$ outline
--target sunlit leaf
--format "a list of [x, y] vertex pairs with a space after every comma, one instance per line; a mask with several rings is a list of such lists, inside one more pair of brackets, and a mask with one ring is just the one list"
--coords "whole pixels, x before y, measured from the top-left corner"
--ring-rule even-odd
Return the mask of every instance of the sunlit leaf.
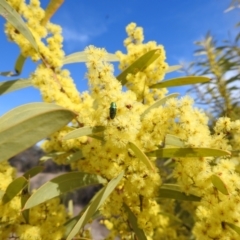
[[71, 172], [69, 173], [63, 174], [59, 176], [52, 179], [40, 187], [37, 191], [33, 193], [26, 203], [24, 207], [24, 209], [28, 209], [33, 207], [53, 198], [70, 191], [83, 187], [90, 185], [99, 184], [99, 181], [97, 175], [84, 173], [80, 172]]
[[199, 201], [202, 199], [199, 197], [191, 194], [187, 195], [183, 192], [180, 191], [178, 186], [176, 185], [172, 185], [168, 184], [170, 185], [164, 185], [160, 188], [158, 197], [161, 198], [166, 198], [178, 200], [185, 201]]
[[84, 136], [90, 135], [95, 133], [103, 131], [106, 128], [101, 126], [97, 126], [95, 127], [85, 127], [79, 128], [70, 132], [63, 137], [63, 140], [65, 140], [77, 138]]
[[149, 87], [150, 88], [166, 88], [179, 86], [188, 85], [194, 84], [207, 82], [211, 80], [207, 77], [197, 76], [189, 76], [187, 77], [181, 77], [168, 80], [155, 84]]
[[143, 162], [146, 166], [154, 171], [155, 171], [154, 167], [152, 163], [148, 158], [141, 150], [138, 146], [131, 142], [128, 143], [130, 149], [134, 152], [137, 158]]
[[31, 80], [29, 79], [15, 79], [17, 80], [13, 80], [0, 82], [0, 95], [1, 95], [17, 90], [31, 86], [32, 86]]
[[39, 173], [43, 171], [44, 167], [42, 166], [37, 166], [35, 167], [34, 167], [24, 173], [23, 176], [27, 179], [31, 178], [35, 176]]
[[46, 9], [45, 8], [45, 13], [44, 17], [41, 22], [41, 25], [44, 26], [46, 25], [48, 21], [49, 21], [56, 11], [57, 11], [64, 1], [65, 0], [50, 0], [50, 1]]
[[21, 54], [20, 54], [17, 59], [16, 63], [15, 64], [15, 71], [19, 76], [22, 72], [22, 71], [24, 64], [26, 60], [26, 58]]
[[71, 154], [64, 152], [51, 152], [53, 153], [49, 153], [43, 156], [39, 159], [39, 161], [44, 162], [50, 159], [55, 159], [57, 157], [65, 155], [66, 155], [66, 156]]
[[68, 164], [73, 162], [76, 161], [83, 159], [84, 157], [82, 153], [83, 152], [79, 150], [79, 151], [76, 152], [71, 154], [70, 155], [66, 157], [66, 161]]
[[167, 101], [168, 100], [172, 98], [176, 98], [179, 94], [178, 93], [174, 93], [172, 94], [171, 94], [163, 98], [158, 100], [149, 107], [141, 114], [140, 118], [143, 119], [145, 115], [151, 111], [151, 110], [160, 106], [164, 105]]
[[154, 49], [156, 50], [152, 50], [146, 53], [138, 59], [123, 71], [117, 78], [122, 84], [123, 85], [125, 85], [127, 81], [126, 79], [128, 74], [136, 74], [141, 71], [143, 71], [159, 57], [161, 55], [158, 53], [158, 49]]
[[211, 177], [212, 184], [222, 193], [226, 195], [230, 195], [229, 194], [228, 190], [225, 184], [220, 177], [214, 174]]
[[37, 51], [38, 51], [38, 48], [35, 40], [31, 32], [21, 17], [16, 11], [16, 10], [11, 7], [5, 0], [0, 0], [0, 14], [10, 23], [14, 26], [16, 30], [20, 32], [31, 44], [33, 48]]
[[168, 145], [180, 147], [185, 147], [185, 143], [179, 138], [176, 136], [169, 134], [167, 134], [165, 138], [165, 145]]
[[204, 148], [162, 148], [152, 152], [144, 153], [149, 157], [159, 157], [163, 158], [174, 157], [217, 157], [231, 155], [231, 153], [230, 152], [218, 149]]
[[69, 123], [73, 118], [75, 114], [69, 110], [61, 107], [54, 104], [46, 103], [33, 103], [29, 104], [23, 105], [12, 110], [0, 117], [0, 153], [0, 161], [6, 160], [10, 158], [33, 145]]
[[2, 199], [4, 203], [6, 203], [10, 201], [19, 193], [27, 186], [28, 182], [26, 178], [22, 176], [23, 177], [19, 177], [13, 180], [8, 186]]
[[125, 204], [123, 204], [124, 208], [126, 211], [128, 215], [128, 219], [130, 223], [131, 227], [135, 233], [138, 240], [147, 240], [147, 238], [143, 230], [139, 228], [137, 222], [137, 218], [133, 213], [129, 207]]
[[[65, 57], [63, 61], [63, 63], [64, 65], [74, 63], [83, 62], [87, 62], [88, 60], [86, 52], [82, 51], [84, 52], [76, 52]], [[106, 61], [113, 62], [119, 61], [119, 60], [115, 54], [107, 53], [106, 57]]]
[[70, 240], [74, 238], [74, 237], [85, 224], [89, 221], [96, 211], [97, 211], [116, 187], [123, 177], [124, 176], [124, 172], [121, 172], [117, 177], [113, 179], [103, 188], [96, 194], [87, 208], [81, 217], [72, 229], [68, 236], [66, 240]]
[[174, 66], [169, 66], [166, 71], [166, 73], [168, 73], [176, 71], [182, 68], [182, 66], [180, 65], [172, 65]]

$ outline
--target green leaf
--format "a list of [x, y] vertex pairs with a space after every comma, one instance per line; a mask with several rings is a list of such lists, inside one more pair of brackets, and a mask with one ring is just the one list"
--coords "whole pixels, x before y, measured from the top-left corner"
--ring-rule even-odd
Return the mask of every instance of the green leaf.
[[31, 44], [33, 48], [37, 51], [38, 51], [38, 47], [34, 38], [31, 32], [21, 17], [16, 11], [16, 10], [11, 7], [5, 0], [0, 0], [0, 14], [11, 24], [15, 27], [15, 29], [19, 31]]
[[226, 195], [230, 195], [229, 194], [228, 190], [225, 184], [220, 177], [214, 174], [211, 177], [212, 184], [222, 193]]
[[19, 193], [28, 185], [28, 182], [26, 178], [22, 176], [23, 177], [19, 177], [13, 180], [8, 186], [2, 199], [4, 203], [6, 203], [10, 201]]
[[[87, 55], [85, 51], [81, 52], [76, 52], [65, 57], [63, 61], [63, 63], [64, 65], [74, 63], [83, 62], [87, 62], [88, 60]], [[106, 60], [110, 62], [114, 62], [119, 61], [119, 60], [115, 54], [107, 53], [107, 55]]]
[[202, 83], [210, 81], [211, 80], [207, 77], [197, 76], [191, 76], [187, 77], [181, 77], [168, 80], [155, 84], [149, 87], [150, 88], [163, 88], [174, 87], [178, 86], [189, 85], [193, 84]]
[[65, 0], [50, 0], [47, 7], [46, 6], [44, 17], [41, 21], [41, 25], [44, 26], [47, 24], [47, 23], [55, 13], [60, 7], [64, 1]]
[[227, 225], [237, 233], [240, 235], [240, 227], [239, 227], [234, 224], [226, 222], [223, 222]]
[[180, 65], [172, 65], [174, 66], [169, 66], [166, 72], [167, 73], [173, 72], [178, 70], [182, 68], [182, 66]]
[[90, 135], [95, 133], [103, 131], [106, 128], [101, 126], [97, 126], [95, 127], [84, 127], [74, 130], [71, 132], [70, 132], [63, 137], [63, 140], [73, 139], [78, 138], [84, 136]]
[[104, 137], [103, 136], [95, 135], [87, 135], [90, 137], [97, 140], [104, 142]]
[[151, 162], [147, 157], [138, 147], [138, 146], [131, 142], [128, 143], [130, 149], [135, 153], [136, 157], [142, 161], [146, 166], [154, 171], [155, 171], [154, 167]]
[[70, 219], [66, 222], [65, 221], [64, 227], [65, 231], [64, 235], [64, 239], [66, 239], [68, 235], [69, 235], [71, 231], [77, 223], [78, 222], [80, 217], [82, 216], [78, 215]]
[[141, 117], [140, 115], [141, 121], [147, 113], [148, 113], [153, 109], [163, 105], [167, 102], [168, 99], [175, 98], [179, 95], [178, 93], [175, 93], [171, 94], [163, 98], [158, 100], [144, 111], [141, 115]]
[[39, 173], [43, 171], [44, 167], [42, 166], [38, 166], [34, 167], [29, 170], [22, 175], [27, 179], [29, 179], [35, 176]]
[[168, 184], [169, 185], [165, 184], [167, 185], [162, 185], [159, 191], [159, 198], [166, 198], [178, 200], [187, 201], [197, 201], [197, 202], [201, 200], [201, 198], [197, 196], [191, 194], [187, 195], [179, 190], [179, 186], [178, 185]]
[[133, 213], [129, 207], [124, 203], [123, 205], [125, 210], [126, 211], [128, 215], [128, 219], [131, 225], [131, 227], [135, 233], [138, 240], [147, 240], [147, 236], [146, 238], [144, 231], [138, 227], [137, 220], [136, 216]]
[[125, 85], [127, 81], [126, 79], [128, 74], [135, 74], [141, 71], [143, 71], [152, 63], [161, 55], [159, 54], [158, 53], [158, 49], [156, 49], [148, 52], [143, 55], [128, 67], [118, 76], [117, 75], [117, 79], [123, 84], [121, 85]]
[[31, 80], [27, 79], [15, 79], [17, 80], [13, 80], [0, 82], [0, 95], [1, 95], [17, 90], [31, 86], [32, 86]]
[[76, 161], [83, 159], [84, 157], [82, 153], [82, 151], [78, 150], [80, 151], [74, 152], [76, 153], [70, 154], [70, 155], [66, 157], [66, 161], [68, 164], [73, 162]]
[[43, 185], [35, 192], [33, 193], [26, 203], [24, 207], [24, 209], [28, 209], [40, 204], [53, 198], [70, 191], [83, 187], [90, 185], [97, 184], [99, 184], [99, 181], [97, 175], [84, 173], [80, 172], [70, 172], [54, 178]]
[[49, 153], [45, 155], [39, 159], [41, 162], [44, 162], [50, 159], [53, 159], [59, 156], [66, 155], [68, 154], [65, 152], [51, 152], [53, 153]]
[[17, 59], [16, 63], [15, 64], [15, 72], [18, 74], [16, 75], [20, 75], [22, 72], [23, 67], [26, 60], [26, 58], [21, 54], [20, 54]]
[[0, 75], [9, 77], [18, 76], [21, 74], [23, 66], [25, 62], [26, 58], [21, 54], [20, 54], [17, 59], [15, 65], [15, 69], [14, 73], [13, 71], [0, 72]]
[[0, 150], [1, 154], [0, 157], [0, 161], [6, 160], [26, 149], [58, 130], [64, 126], [76, 115], [71, 111], [63, 108], [54, 104], [46, 103], [32, 103], [30, 104], [23, 105], [12, 110], [3, 115], [0, 119]]
[[[30, 196], [30, 193], [29, 195], [28, 191], [24, 193], [24, 189], [23, 192], [21, 195], [21, 208], [23, 208], [26, 202]], [[27, 210], [21, 211], [22, 215], [25, 220], [26, 223], [29, 223], [29, 216], [30, 212], [29, 209], [25, 209]]]
[[165, 145], [177, 146], [178, 147], [185, 147], [185, 143], [179, 138], [178, 137], [173, 135], [167, 134], [165, 138]]
[[217, 157], [231, 155], [231, 153], [230, 152], [218, 149], [204, 148], [162, 148], [152, 152], [144, 153], [149, 157], [159, 157], [163, 158], [174, 157]]
[[113, 179], [103, 188], [96, 194], [92, 200], [90, 205], [88, 206], [83, 214], [71, 231], [68, 236], [66, 240], [70, 240], [74, 238], [74, 237], [79, 231], [91, 218], [94, 214], [105, 201], [112, 192], [116, 187], [123, 177], [124, 176], [124, 172], [121, 172], [117, 177]]

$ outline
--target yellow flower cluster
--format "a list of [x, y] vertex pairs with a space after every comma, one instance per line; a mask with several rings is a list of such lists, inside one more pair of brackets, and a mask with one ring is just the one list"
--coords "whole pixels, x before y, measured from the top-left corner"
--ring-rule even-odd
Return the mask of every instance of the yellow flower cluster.
[[116, 53], [120, 60], [119, 68], [122, 70], [126, 69], [129, 66], [140, 57], [151, 50], [158, 49], [158, 54], [160, 55], [156, 61], [145, 69], [146, 70], [141, 71], [136, 74], [129, 74], [127, 77], [127, 82], [126, 86], [135, 93], [138, 101], [143, 101], [145, 104], [150, 105], [155, 101], [162, 98], [168, 91], [165, 89], [149, 89], [149, 85], [150, 86], [163, 79], [165, 75], [166, 70], [168, 69], [168, 65], [165, 61], [166, 57], [164, 47], [161, 45], [157, 45], [157, 43], [153, 41], [149, 41], [148, 43], [143, 43], [144, 36], [143, 35], [143, 30], [141, 27], [137, 27], [135, 23], [132, 23], [127, 26], [126, 30], [129, 37], [123, 42], [127, 50], [127, 54], [123, 54], [122, 52], [118, 51]]
[[[126, 204], [136, 217], [138, 225], [145, 233], [148, 240], [157, 239], [188, 239], [189, 235], [178, 227], [172, 228], [170, 224], [171, 219], [164, 214], [164, 207], [159, 204], [156, 199], [162, 181], [158, 168], [150, 169], [140, 160], [136, 157], [129, 144], [131, 142], [138, 146], [143, 152], [155, 151], [164, 141], [166, 134], [172, 134], [182, 139], [187, 147], [207, 147], [231, 150], [240, 147], [240, 121], [231, 122], [229, 118], [222, 118], [215, 124], [215, 133], [211, 134], [207, 124], [208, 119], [203, 112], [193, 107], [193, 102], [191, 98], [169, 99], [166, 104], [150, 111], [141, 119], [141, 115], [148, 106], [165, 96], [167, 89], [161, 89], [151, 90], [150, 86], [162, 80], [168, 68], [164, 48], [154, 42], [143, 43], [143, 30], [134, 23], [129, 24], [126, 29], [128, 36], [124, 43], [127, 49], [127, 54], [116, 52], [120, 60], [120, 69], [124, 70], [145, 53], [151, 50], [158, 49], [159, 58], [144, 70], [127, 76], [127, 91], [123, 90], [121, 84], [113, 74], [113, 66], [106, 61], [107, 55], [105, 50], [90, 46], [85, 49], [88, 70], [86, 77], [89, 83], [90, 93], [86, 92], [80, 95], [75, 86], [68, 71], [60, 69], [63, 58], [61, 28], [48, 22], [46, 26], [40, 25], [45, 13], [37, 0], [31, 0], [28, 6], [23, 1], [9, 0], [7, 1], [23, 16], [38, 45], [39, 53], [36, 52], [20, 33], [9, 24], [6, 24], [6, 33], [10, 39], [19, 45], [22, 53], [25, 57], [31, 57], [33, 61], [42, 60], [31, 78], [35, 86], [40, 89], [45, 102], [54, 102], [79, 114], [69, 127], [67, 126], [55, 133], [42, 145], [46, 152], [66, 152], [54, 160], [60, 163], [67, 164], [67, 155], [81, 150], [83, 158], [70, 164], [72, 169], [100, 175], [107, 180], [111, 180], [124, 170], [125, 174], [123, 179], [100, 209], [101, 213], [105, 218], [104, 222], [111, 231], [107, 239], [113, 239], [117, 234], [123, 239], [132, 239], [133, 230], [127, 216]], [[197, 219], [193, 231], [197, 240], [205, 240], [217, 239], [222, 240], [239, 239], [236, 233], [229, 228], [227, 223], [239, 225], [240, 209], [239, 187], [240, 177], [235, 171], [239, 159], [215, 158], [210, 157], [194, 158], [175, 158], [173, 176], [183, 191], [187, 194], [195, 194], [201, 197], [201, 201], [197, 206], [196, 215]], [[0, 202], [1, 209], [0, 214], [1, 222], [6, 223], [0, 230], [0, 235], [4, 240], [11, 232], [21, 239], [61, 239], [63, 235], [63, 224], [66, 219], [66, 214], [58, 199], [54, 199], [30, 210], [30, 222], [26, 224], [20, 212], [21, 207], [20, 196], [16, 196], [13, 200], [4, 205]], [[103, 131], [94, 137], [84, 137], [72, 140], [63, 140], [64, 136], [74, 129], [83, 126], [103, 126]], [[4, 181], [0, 183], [0, 189], [4, 190], [13, 179], [13, 170], [4, 163], [0, 169]], [[213, 175], [218, 176], [225, 184], [228, 194], [221, 193], [213, 184], [211, 180]], [[109, 109], [112, 102], [117, 104], [117, 113], [114, 118], [110, 118]], [[230, 132], [234, 136], [231, 140], [227, 137]], [[156, 157], [149, 160], [155, 164]], [[48, 44], [44, 44], [43, 37]]]
[[[68, 149], [64, 148], [68, 142], [60, 141], [67, 132], [63, 130], [56, 134], [47, 144], [46, 151], [60, 151], [80, 148], [85, 159], [72, 163], [72, 169], [98, 174], [107, 179], [113, 179], [120, 171], [125, 170], [125, 177], [117, 188], [102, 207], [101, 212], [108, 220], [106, 224], [111, 227], [111, 233], [107, 239], [111, 239], [116, 235], [120, 234], [122, 239], [127, 239], [131, 236], [126, 214], [123, 208], [123, 203], [127, 204], [138, 219], [138, 224], [144, 231], [149, 239], [159, 239], [165, 236], [176, 240], [181, 235], [181, 239], [188, 239], [179, 233], [178, 228], [169, 228], [169, 218], [161, 214], [161, 207], [154, 199], [161, 184], [161, 179], [159, 173], [153, 173], [142, 163], [135, 156], [128, 146], [128, 142], [134, 142], [145, 152], [155, 150], [164, 140], [167, 133], [180, 137], [188, 147], [210, 147], [231, 150], [231, 146], [225, 138], [224, 132], [230, 131], [229, 120], [220, 119], [215, 128], [216, 133], [212, 136], [206, 123], [208, 119], [203, 112], [193, 107], [193, 100], [187, 96], [179, 100], [170, 98], [165, 105], [152, 110], [141, 119], [140, 116], [146, 108], [155, 99], [144, 101], [140, 98], [139, 91], [133, 87], [133, 81], [128, 91], [123, 91], [120, 82], [113, 76], [113, 66], [106, 62], [106, 53], [104, 49], [98, 49], [91, 46], [85, 50], [88, 56], [88, 72], [86, 76], [89, 82], [90, 94], [85, 99], [85, 103], [88, 107], [83, 109], [78, 119], [85, 126], [104, 126], [105, 129], [102, 134], [102, 141], [93, 139], [84, 145], [74, 142]], [[184, 192], [199, 195], [203, 198], [198, 209], [203, 209], [205, 200], [216, 196], [210, 177], [216, 172], [216, 168], [210, 166], [214, 158], [176, 158], [173, 175]], [[121, 64], [130, 64], [145, 52], [143, 43], [141, 48], [137, 47], [144, 37], [137, 36], [142, 32], [138, 30], [136, 35], [140, 40], [127, 44], [132, 46], [131, 51], [135, 51], [137, 57], [133, 58], [131, 52], [125, 56], [121, 55]], [[200, 219], [193, 230], [198, 239], [202, 239], [201, 229], [205, 227], [204, 223]], [[117, 115], [113, 120], [109, 116], [110, 102], [117, 102]], [[230, 123], [232, 131], [239, 132], [239, 122]], [[211, 207], [212, 211], [208, 211], [209, 223], [215, 216], [215, 208]], [[150, 76], [153, 69], [147, 68], [143, 74]], [[225, 231], [219, 219], [218, 229]], [[206, 221], [207, 217], [202, 218], [197, 209], [197, 217]], [[147, 87], [145, 96], [153, 94]], [[228, 235], [234, 237], [234, 233], [228, 229]], [[236, 180], [237, 175], [233, 175], [229, 181]], [[160, 91], [161, 98], [167, 91]], [[205, 238], [212, 236], [205, 232]], [[135, 24], [129, 24], [128, 33], [130, 28]], [[233, 219], [228, 219], [229, 223], [233, 223]], [[157, 81], [156, 77], [154, 82], [149, 83], [149, 86]], [[230, 177], [229, 172], [225, 170], [226, 174]], [[229, 164], [229, 159], [223, 161]], [[161, 62], [164, 66], [164, 57]], [[222, 232], [218, 237], [224, 236]], [[132, 76], [138, 79], [138, 75]], [[238, 144], [236, 139], [234, 145]], [[232, 189], [237, 185], [232, 185]]]
[[[66, 222], [67, 216], [65, 208], [61, 203], [60, 205], [60, 200], [56, 198], [35, 207], [30, 210], [29, 219], [28, 224], [24, 219], [21, 211], [22, 207], [21, 202], [21, 193], [16, 196], [10, 201], [6, 203], [0, 200], [0, 220], [1, 224], [0, 229], [0, 239], [4, 240], [14, 236], [16, 239], [25, 240], [53, 240], [51, 239], [58, 240], [62, 239], [63, 234], [64, 230], [63, 224]], [[16, 178], [15, 169], [8, 164], [8, 162], [2, 162], [0, 166], [0, 180], [1, 178], [0, 189], [1, 191], [5, 191], [10, 183]]]
[[[45, 15], [45, 11], [40, 7], [40, 0], [30, 0], [29, 4], [27, 4], [23, 1], [15, 0], [8, 0], [8, 3], [19, 13], [23, 16], [26, 22], [27, 26], [31, 32], [37, 44], [39, 53], [35, 50], [29, 41], [16, 29], [9, 23], [6, 23], [5, 32], [8, 37], [10, 41], [14, 41], [20, 48], [21, 52], [24, 57], [30, 57], [33, 61], [37, 61], [43, 58], [48, 65], [54, 68], [62, 66], [62, 59], [64, 56], [64, 52], [60, 49], [62, 49], [62, 44], [63, 38], [61, 34], [61, 27], [57, 25], [53, 24], [49, 22], [45, 27], [41, 23]], [[49, 44], [45, 45], [41, 38], [46, 38], [47, 36], [46, 42]]]

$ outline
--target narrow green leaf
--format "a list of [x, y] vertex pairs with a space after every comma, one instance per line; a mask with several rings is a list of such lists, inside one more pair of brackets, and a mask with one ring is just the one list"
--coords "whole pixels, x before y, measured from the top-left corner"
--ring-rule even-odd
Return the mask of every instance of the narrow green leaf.
[[180, 65], [172, 65], [174, 66], [169, 66], [166, 72], [167, 73], [173, 72], [178, 70], [182, 68], [182, 66]]
[[6, 203], [10, 201], [19, 193], [27, 186], [28, 182], [26, 178], [22, 176], [23, 177], [19, 177], [13, 180], [8, 186], [2, 199], [4, 203]]
[[127, 81], [126, 78], [128, 74], [135, 74], [141, 71], [143, 71], [152, 63], [161, 55], [159, 54], [158, 53], [158, 49], [156, 49], [148, 52], [143, 55], [128, 67], [118, 76], [117, 75], [117, 79], [123, 84], [121, 85], [125, 85]]
[[3, 76], [10, 77], [17, 76], [19, 75], [15, 72], [11, 71], [3, 71], [5, 72], [0, 72], [0, 75]]
[[[64, 236], [64, 238], [65, 240], [70, 233], [73, 228], [79, 220], [82, 215], [83, 215], [86, 210], [91, 204], [94, 199], [94, 198], [85, 206], [84, 207], [78, 215], [68, 220], [64, 225], [65, 231]], [[101, 215], [99, 211], [98, 210], [89, 218], [92, 220], [99, 218]], [[95, 197], [97, 195], [96, 193]]]
[[15, 79], [17, 80], [13, 80], [0, 82], [0, 95], [1, 95], [17, 90], [31, 86], [32, 86], [31, 80], [29, 79]]
[[189, 85], [193, 84], [202, 83], [210, 81], [211, 80], [207, 77], [197, 76], [190, 76], [186, 77], [181, 77], [168, 80], [155, 84], [149, 87], [150, 88], [163, 88], [174, 87], [178, 86]]
[[240, 227], [239, 227], [234, 224], [227, 222], [223, 222], [227, 225], [237, 233], [240, 235]]
[[[23, 208], [26, 202], [30, 196], [31, 195], [27, 192], [24, 192], [24, 188], [23, 191], [23, 193], [21, 195], [21, 208]], [[29, 213], [30, 213], [29, 209], [27, 209], [21, 212], [24, 219], [25, 219], [26, 223], [29, 223]]]
[[60, 7], [64, 1], [65, 0], [50, 0], [47, 7], [46, 6], [44, 18], [42, 19], [41, 24], [43, 26], [45, 26], [47, 23], [55, 13]]
[[23, 178], [24, 177], [27, 179], [29, 179], [35, 176], [39, 173], [43, 171], [44, 167], [42, 166], [37, 166], [35, 167], [34, 167], [29, 170], [23, 174]]
[[21, 17], [16, 11], [16, 10], [11, 7], [5, 0], [0, 0], [0, 14], [10, 23], [30, 42], [33, 48], [37, 51], [38, 51], [38, 48], [35, 40], [31, 32]]
[[[63, 61], [63, 63], [64, 65], [74, 63], [83, 62], [87, 62], [88, 60], [86, 52], [82, 51], [84, 52], [76, 52], [65, 57]], [[110, 62], [115, 62], [119, 61], [119, 60], [115, 54], [107, 53], [107, 55], [106, 60]]]
[[155, 171], [154, 167], [151, 162], [148, 158], [134, 143], [130, 142], [127, 144], [129, 144], [129, 148], [135, 153], [136, 157], [140, 159], [146, 166], [154, 171]]
[[73, 162], [76, 161], [83, 159], [84, 157], [82, 153], [82, 151], [78, 150], [80, 151], [74, 152], [76, 153], [70, 154], [70, 155], [66, 157], [66, 161], [68, 164]]
[[128, 219], [131, 225], [131, 227], [135, 233], [138, 240], [147, 240], [147, 238], [143, 230], [139, 228], [137, 223], [137, 219], [136, 217], [128, 206], [124, 203], [123, 205], [125, 210], [126, 211], [128, 215]]
[[225, 184], [220, 177], [214, 174], [211, 177], [212, 184], [222, 193], [226, 195], [230, 195], [229, 194], [228, 190]]
[[173, 135], [167, 134], [165, 138], [165, 145], [177, 146], [178, 147], [185, 147], [185, 143], [179, 138], [178, 137]]
[[95, 133], [103, 131], [106, 128], [101, 126], [97, 126], [95, 127], [84, 127], [74, 130], [71, 132], [70, 132], [63, 137], [63, 140], [65, 140], [77, 138], [84, 136], [90, 135]]
[[98, 184], [99, 182], [97, 176], [98, 175], [84, 173], [80, 172], [70, 172], [54, 178], [43, 185], [35, 192], [33, 193], [26, 203], [24, 207], [24, 209], [28, 209], [33, 207], [53, 198], [70, 191], [83, 187], [90, 185]]
[[66, 222], [65, 221], [64, 227], [65, 231], [64, 235], [64, 239], [66, 239], [68, 235], [69, 235], [71, 231], [77, 223], [78, 222], [80, 217], [82, 216], [78, 215], [70, 219]]
[[64, 155], [68, 155], [67, 154], [66, 152], [51, 152], [53, 153], [49, 153], [45, 155], [39, 159], [41, 162], [44, 162], [50, 159], [54, 159], [56, 157]]
[[187, 195], [179, 190], [178, 189], [177, 185], [172, 185], [174, 186], [168, 185], [166, 186], [164, 185], [160, 188], [159, 193], [159, 198], [166, 198], [178, 200], [187, 201], [197, 201], [197, 202], [201, 200], [201, 198], [197, 196], [191, 194]]
[[54, 104], [46, 103], [32, 103], [30, 104], [23, 105], [12, 110], [3, 115], [0, 119], [0, 151], [1, 153], [0, 157], [0, 161], [6, 160], [26, 149], [58, 130], [64, 126], [72, 120], [75, 115], [74, 113], [68, 110]]
[[104, 142], [104, 137], [102, 136], [97, 135], [93, 134], [95, 135], [87, 135], [90, 137], [97, 140]]
[[23, 66], [25, 62], [26, 58], [21, 54], [20, 54], [17, 59], [15, 65], [14, 69], [16, 70], [13, 72], [14, 71], [10, 71], [0, 72], [0, 75], [3, 76], [11, 77], [18, 76], [21, 74]]
[[175, 93], [171, 94], [163, 98], [158, 100], [144, 111], [141, 115], [141, 117], [140, 115], [141, 121], [147, 113], [148, 113], [153, 109], [163, 105], [167, 102], [168, 99], [175, 98], [179, 95], [178, 93]]
[[121, 172], [117, 177], [113, 179], [103, 188], [96, 194], [92, 200], [90, 205], [87, 208], [81, 217], [71, 231], [68, 236], [66, 240], [70, 240], [74, 238], [74, 237], [79, 231], [91, 218], [94, 214], [105, 201], [112, 192], [116, 187], [123, 177], [124, 176], [124, 172]]
[[166, 183], [162, 185], [161, 188], [167, 189], [180, 191], [181, 189], [181, 187], [177, 184], [170, 183]]
[[24, 64], [26, 60], [26, 58], [21, 54], [20, 54], [17, 59], [16, 63], [15, 64], [15, 71], [19, 76], [22, 72], [22, 71]]
[[230, 152], [218, 149], [204, 148], [162, 148], [152, 152], [144, 153], [149, 157], [159, 157], [163, 158], [174, 157], [217, 157], [231, 155], [231, 153]]

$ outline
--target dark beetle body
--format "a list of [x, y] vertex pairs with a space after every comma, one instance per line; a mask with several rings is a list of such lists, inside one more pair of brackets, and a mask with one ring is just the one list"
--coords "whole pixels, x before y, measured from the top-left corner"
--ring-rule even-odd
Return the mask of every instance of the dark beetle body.
[[117, 107], [115, 102], [112, 102], [109, 109], [110, 110], [109, 115], [110, 113], [110, 118], [113, 119], [115, 118], [117, 110]]

